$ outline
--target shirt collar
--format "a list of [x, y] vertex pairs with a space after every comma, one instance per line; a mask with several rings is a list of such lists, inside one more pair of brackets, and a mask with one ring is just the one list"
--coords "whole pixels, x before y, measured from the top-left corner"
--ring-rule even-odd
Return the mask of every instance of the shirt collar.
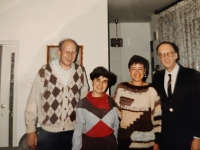
[[170, 74], [174, 77], [177, 76], [179, 68], [179, 64], [178, 66], [177, 62], [174, 68], [171, 72], [167, 72], [169, 71], [165, 70], [165, 75], [167, 75], [167, 77], [169, 73]]
[[73, 69], [74, 67], [75, 69], [74, 64], [75, 63], [72, 63], [70, 69], [68, 70], [67, 71], [62, 68], [59, 62], [59, 59], [57, 59], [55, 60], [55, 64], [59, 69], [60, 70], [65, 71], [66, 72]]

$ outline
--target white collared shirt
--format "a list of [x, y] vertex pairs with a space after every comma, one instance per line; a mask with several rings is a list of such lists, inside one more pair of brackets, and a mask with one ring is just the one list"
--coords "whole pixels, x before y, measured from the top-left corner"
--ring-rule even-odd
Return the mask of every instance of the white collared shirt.
[[171, 74], [171, 89], [173, 94], [174, 90], [174, 89], [176, 81], [179, 68], [179, 66], [176, 62], [176, 65], [174, 69], [170, 72], [169, 73], [166, 69], [165, 71], [164, 82], [164, 87], [167, 94], [168, 96], [167, 87], [168, 87], [169, 75], [167, 74]]
[[59, 59], [56, 59], [51, 62], [53, 67], [54, 67], [54, 68], [56, 72], [59, 76], [63, 82], [64, 84], [64, 86], [66, 86], [73, 72], [74, 67], [74, 63], [72, 63], [70, 69], [68, 70], [67, 71], [62, 68], [59, 63]]

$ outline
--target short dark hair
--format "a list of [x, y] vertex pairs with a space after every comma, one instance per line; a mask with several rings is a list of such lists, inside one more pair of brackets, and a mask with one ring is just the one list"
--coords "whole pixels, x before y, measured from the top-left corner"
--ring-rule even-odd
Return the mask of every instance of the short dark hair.
[[100, 66], [98, 67], [96, 67], [90, 74], [90, 78], [92, 81], [96, 78], [100, 77], [101, 76], [108, 78], [108, 86], [110, 87], [114, 85], [115, 85], [115, 84], [117, 81], [117, 76], [113, 73], [104, 68], [105, 67]]
[[129, 70], [131, 66], [131, 65], [136, 64], [143, 64], [144, 67], [146, 71], [145, 75], [146, 73], [146, 77], [143, 77], [143, 81], [146, 81], [147, 78], [149, 73], [149, 64], [148, 60], [138, 55], [134, 55], [134, 57], [133, 55], [129, 61], [128, 66]]
[[170, 45], [178, 55], [178, 58], [175, 60], [179, 60], [180, 59], [179, 54], [179, 49], [177, 45], [175, 43], [167, 41], [164, 41], [160, 43], [156, 48], [156, 52], [158, 53], [158, 49], [161, 45], [166, 44]]
[[77, 55], [79, 52], [79, 46], [76, 41], [72, 40], [74, 39], [67, 38], [69, 39], [65, 39], [61, 41], [60, 41], [58, 46], [60, 51], [62, 50], [62, 45], [66, 42], [71, 42], [75, 44], [76, 48]]

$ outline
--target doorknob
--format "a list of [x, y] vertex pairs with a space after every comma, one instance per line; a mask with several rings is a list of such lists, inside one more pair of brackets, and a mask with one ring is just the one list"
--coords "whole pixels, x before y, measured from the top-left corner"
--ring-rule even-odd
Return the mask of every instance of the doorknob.
[[2, 103], [1, 108], [5, 108], [6, 106], [7, 105], [3, 104]]

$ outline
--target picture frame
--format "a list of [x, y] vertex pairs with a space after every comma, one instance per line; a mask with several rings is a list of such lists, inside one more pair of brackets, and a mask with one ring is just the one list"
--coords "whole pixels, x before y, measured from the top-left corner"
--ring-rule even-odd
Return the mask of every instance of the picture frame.
[[[48, 63], [54, 60], [54, 59], [58, 59], [59, 57], [58, 51], [59, 51], [58, 45], [47, 45], [47, 56], [46, 63]], [[76, 59], [75, 60], [76, 63], [80, 65], [83, 65], [83, 46], [81, 45], [79, 45], [79, 52]]]

